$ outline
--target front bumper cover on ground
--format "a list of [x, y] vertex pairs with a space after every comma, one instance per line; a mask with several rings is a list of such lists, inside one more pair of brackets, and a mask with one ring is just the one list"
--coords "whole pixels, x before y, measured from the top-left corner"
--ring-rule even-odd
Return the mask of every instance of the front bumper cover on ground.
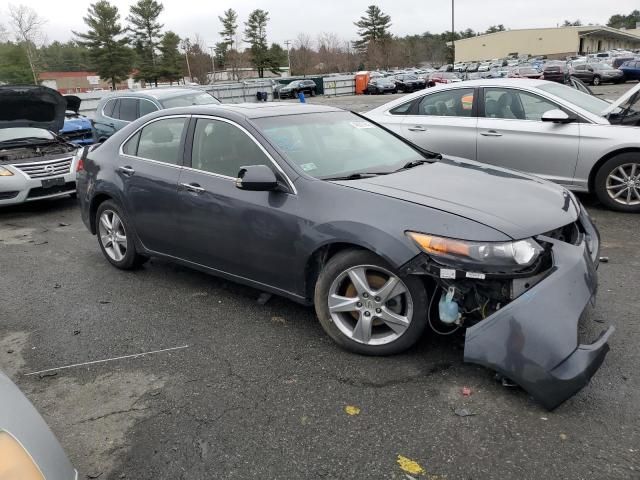
[[597, 291], [597, 274], [594, 260], [585, 243], [574, 245], [546, 237], [539, 238], [553, 245], [553, 270], [545, 279], [489, 317], [466, 331], [464, 358], [466, 362], [479, 364], [492, 369], [516, 382], [546, 408], [552, 410], [583, 388], [601, 365], [609, 348], [607, 342], [614, 330], [611, 326], [594, 343], [587, 345], [578, 345], [578, 321]]

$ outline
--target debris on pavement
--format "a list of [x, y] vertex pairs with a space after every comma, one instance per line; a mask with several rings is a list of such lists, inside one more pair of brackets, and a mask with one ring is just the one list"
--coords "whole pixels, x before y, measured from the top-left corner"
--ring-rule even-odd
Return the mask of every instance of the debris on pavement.
[[264, 305], [272, 298], [272, 294], [263, 292], [258, 296], [257, 303], [260, 305]]
[[87, 478], [92, 479], [96, 479], [102, 476], [103, 474], [103, 472], [98, 472], [100, 473], [91, 474], [87, 474]]
[[286, 322], [285, 318], [276, 316], [272, 317], [271, 318], [271, 322], [274, 324], [285, 325], [286, 323]]
[[69, 226], [69, 223], [61, 222], [59, 222], [58, 225], [60, 227], [64, 227]]
[[41, 379], [49, 377], [54, 377], [58, 375], [58, 372], [45, 372], [47, 373], [43, 373], [39, 374], [39, 378]]
[[605, 256], [599, 258], [600, 263], [609, 263], [609, 257]]
[[563, 439], [563, 441], [568, 439], [568, 436], [566, 434], [562, 433], [559, 436], [562, 441]]
[[82, 332], [79, 330], [74, 330], [73, 333], [74, 336], [76, 336], [80, 334]]
[[462, 388], [461, 392], [463, 396], [467, 397], [472, 395], [472, 390], [470, 387], [466, 387], [466, 386]]
[[475, 416], [476, 414], [465, 408], [461, 408], [457, 409], [454, 409], [455, 416], [456, 415], [462, 417]]
[[344, 409], [345, 413], [346, 413], [351, 416], [359, 415], [361, 411], [361, 410], [359, 407], [350, 405], [346, 405]]
[[413, 460], [401, 455], [397, 455], [397, 462], [401, 469], [406, 473], [411, 475], [415, 475], [424, 474], [425, 472], [422, 466]]
[[61, 284], [57, 283], [54, 285], [54, 289], [60, 289], [62, 287]]

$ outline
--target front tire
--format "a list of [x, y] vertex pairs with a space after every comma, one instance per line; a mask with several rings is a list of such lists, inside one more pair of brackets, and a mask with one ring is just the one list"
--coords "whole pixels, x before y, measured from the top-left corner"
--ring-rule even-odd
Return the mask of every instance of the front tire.
[[113, 201], [109, 200], [99, 205], [96, 215], [98, 243], [106, 259], [117, 268], [127, 270], [137, 268], [146, 262], [148, 258], [137, 253], [133, 236], [133, 230], [129, 221], [121, 207]]
[[314, 298], [316, 313], [325, 332], [340, 346], [355, 353], [379, 356], [396, 354], [405, 351], [416, 343], [423, 333], [427, 322], [427, 293], [423, 283], [416, 277], [408, 276], [402, 277], [384, 260], [371, 252], [364, 250], [346, 250], [335, 255], [325, 266], [320, 274], [316, 284]]
[[597, 86], [601, 85], [601, 78], [598, 76], [594, 76], [592, 83], [593, 83], [593, 86]]
[[610, 159], [601, 166], [596, 175], [594, 183], [594, 189], [596, 194], [600, 201], [610, 209], [628, 213], [640, 212], [640, 153], [623, 153]]

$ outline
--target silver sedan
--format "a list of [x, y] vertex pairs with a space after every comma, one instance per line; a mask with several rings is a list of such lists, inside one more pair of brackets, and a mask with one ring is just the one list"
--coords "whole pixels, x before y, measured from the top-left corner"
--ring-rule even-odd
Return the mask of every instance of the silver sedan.
[[561, 84], [539, 80], [511, 79], [484, 79], [437, 87], [402, 97], [368, 112], [366, 116], [426, 149], [531, 173], [560, 184], [573, 191], [595, 193], [602, 203], [615, 210], [640, 213], [640, 132], [638, 128], [640, 113], [634, 105], [640, 94], [640, 84], [612, 104]]

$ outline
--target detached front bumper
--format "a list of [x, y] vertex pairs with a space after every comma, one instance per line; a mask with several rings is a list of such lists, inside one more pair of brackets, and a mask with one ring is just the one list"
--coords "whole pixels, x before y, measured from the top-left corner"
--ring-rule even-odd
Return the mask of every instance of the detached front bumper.
[[[597, 291], [596, 259], [598, 254], [597, 233], [594, 229], [579, 246], [546, 237], [539, 237], [542, 241], [552, 243], [553, 267], [549, 275], [522, 295], [473, 327], [467, 329], [464, 356], [466, 362], [479, 364], [494, 370], [517, 383], [547, 409], [552, 410], [583, 388], [601, 365], [609, 349], [607, 342], [614, 330], [611, 326], [591, 345], [580, 345], [578, 341], [578, 322]], [[593, 228], [589, 220], [585, 219], [589, 226]], [[590, 251], [587, 240], [592, 243]]]

